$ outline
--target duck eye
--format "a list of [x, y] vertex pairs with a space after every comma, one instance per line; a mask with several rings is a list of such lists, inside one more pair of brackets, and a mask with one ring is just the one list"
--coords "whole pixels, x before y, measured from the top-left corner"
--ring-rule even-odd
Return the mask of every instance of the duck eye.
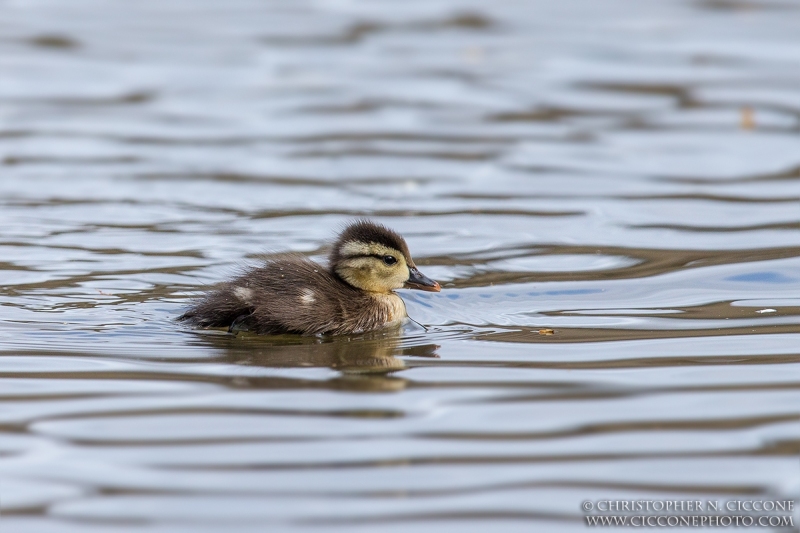
[[397, 261], [396, 257], [389, 255], [387, 255], [383, 257], [383, 262], [387, 265], [394, 265]]

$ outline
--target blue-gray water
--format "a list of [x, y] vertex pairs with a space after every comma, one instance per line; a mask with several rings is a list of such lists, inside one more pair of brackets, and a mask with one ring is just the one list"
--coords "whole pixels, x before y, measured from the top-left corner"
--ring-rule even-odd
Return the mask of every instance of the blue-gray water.
[[[800, 4], [788, 0], [606, 1], [193, 1], [3, 0], [0, 7], [0, 526], [4, 532], [431, 531], [585, 531], [581, 501], [603, 499], [795, 498], [800, 489]], [[261, 338], [195, 332], [173, 322], [199, 288], [223, 279], [261, 254], [297, 250], [321, 261], [341, 224], [366, 214], [404, 233], [419, 265], [445, 287], [441, 294], [403, 292], [411, 316], [428, 327], [350, 339]]]

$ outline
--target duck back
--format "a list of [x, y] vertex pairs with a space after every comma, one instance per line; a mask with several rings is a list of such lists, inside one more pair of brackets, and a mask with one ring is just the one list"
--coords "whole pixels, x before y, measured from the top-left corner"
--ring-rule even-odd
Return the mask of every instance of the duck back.
[[405, 315], [405, 307], [397, 294], [372, 294], [352, 287], [328, 269], [303, 257], [288, 257], [269, 261], [259, 267], [249, 269], [233, 280], [222, 284], [208, 294], [178, 319], [203, 327], [224, 327], [247, 330], [262, 334], [292, 333], [313, 334], [337, 334], [358, 333], [401, 323]]

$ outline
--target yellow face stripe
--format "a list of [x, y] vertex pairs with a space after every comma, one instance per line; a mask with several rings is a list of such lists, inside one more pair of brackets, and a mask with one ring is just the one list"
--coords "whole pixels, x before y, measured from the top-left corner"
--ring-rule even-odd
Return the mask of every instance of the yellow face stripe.
[[365, 243], [356, 241], [352, 241], [344, 244], [341, 248], [342, 255], [346, 257], [361, 256], [378, 256], [391, 255], [398, 259], [402, 258], [403, 254], [398, 250], [376, 243]]
[[[377, 243], [366, 243], [358, 241], [351, 241], [343, 244], [340, 248], [340, 252], [343, 257], [336, 266], [336, 273], [353, 286], [372, 292], [383, 293], [390, 293], [393, 289], [401, 288], [408, 279], [410, 274], [406, 259], [402, 252], [393, 248]], [[395, 257], [397, 261], [390, 265], [383, 263], [382, 258], [388, 255]]]

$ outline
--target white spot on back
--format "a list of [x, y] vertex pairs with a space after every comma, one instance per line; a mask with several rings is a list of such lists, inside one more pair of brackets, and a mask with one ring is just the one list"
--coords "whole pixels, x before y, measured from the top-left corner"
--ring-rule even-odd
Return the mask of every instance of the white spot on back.
[[253, 291], [251, 289], [243, 287], [235, 287], [233, 291], [234, 295], [239, 299], [245, 303], [249, 303], [249, 302], [253, 295]]
[[314, 291], [310, 289], [306, 288], [302, 290], [301, 301], [304, 304], [308, 305], [313, 304], [316, 300]]

